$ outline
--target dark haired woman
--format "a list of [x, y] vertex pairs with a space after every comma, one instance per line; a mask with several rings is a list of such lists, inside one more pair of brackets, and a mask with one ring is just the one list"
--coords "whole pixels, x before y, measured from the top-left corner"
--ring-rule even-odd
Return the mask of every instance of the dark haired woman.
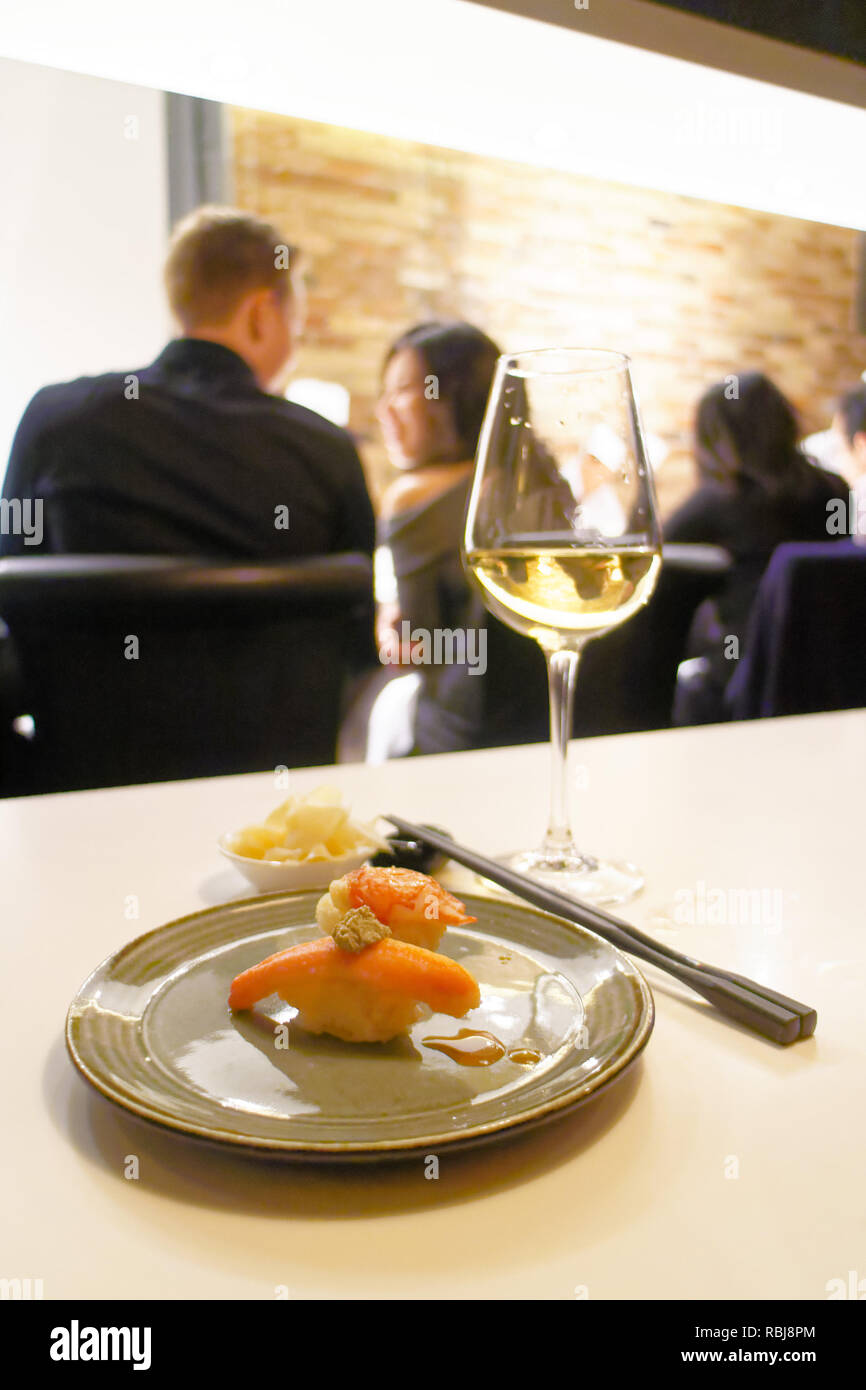
[[698, 611], [690, 640], [690, 656], [700, 660], [691, 677], [679, 690], [674, 722], [701, 723], [725, 719], [723, 694], [737, 657], [743, 654], [749, 615], [761, 577], [776, 546], [785, 541], [827, 541], [828, 502], [847, 495], [843, 479], [812, 464], [797, 447], [799, 432], [795, 410], [770, 379], [756, 371], [733, 376], [707, 390], [698, 404], [694, 429], [696, 462], [701, 485], [664, 526], [665, 541], [716, 544], [729, 551], [734, 562], [721, 591]]
[[[546, 739], [548, 714], [545, 666], [537, 645], [490, 618], [463, 573], [460, 551], [478, 438], [499, 350], [490, 338], [469, 323], [422, 323], [398, 339], [386, 355], [378, 412], [390, 460], [401, 472], [384, 494], [380, 516], [380, 544], [390, 556], [397, 587], [396, 605], [380, 614], [379, 648], [408, 663], [414, 654], [401, 639], [409, 632], [423, 632], [432, 644], [436, 632], [462, 633], [468, 660], [427, 660], [405, 667], [415, 678], [385, 688], [371, 714], [368, 759], [408, 752], [431, 753]], [[409, 726], [398, 732], [408, 701]]]

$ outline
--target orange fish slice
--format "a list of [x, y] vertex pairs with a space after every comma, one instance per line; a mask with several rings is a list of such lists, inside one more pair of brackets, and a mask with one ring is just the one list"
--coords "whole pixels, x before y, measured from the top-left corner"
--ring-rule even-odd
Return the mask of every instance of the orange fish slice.
[[394, 938], [434, 951], [447, 927], [475, 922], [475, 918], [467, 914], [463, 903], [445, 890], [433, 878], [419, 872], [400, 868], [376, 867], [366, 865], [332, 882], [328, 893], [320, 901], [315, 915], [323, 931], [332, 932], [340, 918], [351, 909], [367, 905], [378, 920], [389, 927]]
[[312, 1032], [326, 1032], [351, 1042], [386, 1041], [405, 1031], [419, 1017], [421, 1004], [458, 1018], [481, 1003], [478, 985], [466, 969], [446, 956], [391, 938], [382, 939], [356, 953], [343, 951], [329, 935], [273, 955], [236, 977], [231, 986], [229, 1005], [234, 1010], [247, 1009], [274, 992], [299, 1010], [298, 1025]]
[[419, 872], [400, 868], [381, 868], [365, 865], [345, 876], [349, 889], [351, 904], [354, 908], [366, 903], [380, 921], [390, 926], [393, 919], [404, 920], [411, 916], [439, 920], [447, 926], [473, 922], [475, 918], [466, 914], [464, 904], [441, 887], [436, 880]]

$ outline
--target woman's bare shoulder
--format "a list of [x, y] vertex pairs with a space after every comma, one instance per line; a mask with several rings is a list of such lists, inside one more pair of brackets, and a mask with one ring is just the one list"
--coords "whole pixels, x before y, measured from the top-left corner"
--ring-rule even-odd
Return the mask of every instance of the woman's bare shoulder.
[[418, 476], [410, 473], [396, 478], [386, 488], [382, 498], [381, 511], [383, 517], [389, 518], [421, 505], [435, 495], [437, 490], [435, 482], [430, 477]]

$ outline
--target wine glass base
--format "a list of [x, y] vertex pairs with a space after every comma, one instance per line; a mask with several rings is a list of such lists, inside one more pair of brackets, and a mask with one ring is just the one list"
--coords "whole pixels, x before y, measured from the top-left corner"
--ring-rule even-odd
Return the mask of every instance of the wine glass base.
[[576, 852], [557, 854], [551, 854], [544, 851], [524, 851], [501, 857], [499, 862], [516, 871], [589, 904], [598, 905], [622, 904], [634, 898], [644, 886], [644, 876], [635, 865], [627, 862], [599, 860]]

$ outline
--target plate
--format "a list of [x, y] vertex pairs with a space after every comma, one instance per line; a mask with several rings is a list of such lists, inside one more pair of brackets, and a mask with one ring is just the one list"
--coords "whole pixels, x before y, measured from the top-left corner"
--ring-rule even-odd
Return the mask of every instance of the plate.
[[[653, 1027], [653, 1000], [647, 983], [627, 957], [593, 933], [521, 904], [463, 893], [473, 925], [448, 928], [440, 948], [472, 972], [481, 988], [482, 1004], [461, 1020], [434, 1014], [416, 1023], [407, 1035], [384, 1044], [353, 1044], [303, 1031], [292, 1022], [295, 1011], [274, 995], [251, 1011], [232, 1015], [226, 1000], [234, 976], [274, 952], [321, 935], [314, 916], [318, 892], [249, 898], [183, 917], [137, 939], [108, 958], [85, 982], [68, 1010], [66, 1037], [69, 1054], [82, 1076], [107, 1098], [144, 1119], [189, 1136], [259, 1155], [313, 1160], [397, 1158], [506, 1137], [569, 1111], [619, 1079], [645, 1046]], [[431, 1038], [455, 1038], [464, 1028], [493, 1035], [503, 1053], [488, 1065], [463, 1064], [431, 1044]]]

